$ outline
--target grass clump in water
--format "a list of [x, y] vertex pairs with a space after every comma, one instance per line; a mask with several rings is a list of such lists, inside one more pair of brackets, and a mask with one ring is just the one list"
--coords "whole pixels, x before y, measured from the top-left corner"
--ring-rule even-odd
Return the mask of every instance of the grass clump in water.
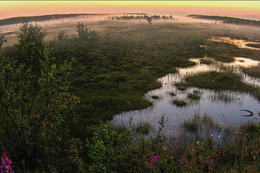
[[178, 99], [174, 100], [173, 101], [172, 103], [176, 105], [178, 107], [182, 107], [188, 105], [186, 104], [188, 103], [183, 100], [176, 100]]
[[189, 120], [185, 120], [183, 124], [183, 126], [187, 131], [192, 132], [194, 133], [198, 131], [199, 125], [198, 121], [195, 119], [187, 119]]
[[198, 90], [193, 90], [193, 93], [198, 95], [202, 93]]
[[173, 92], [169, 92], [170, 95], [172, 96], [176, 96], [176, 93], [172, 91]]
[[242, 83], [241, 76], [240, 76], [231, 72], [206, 72], [208, 73], [203, 73], [192, 76], [186, 78], [186, 85], [190, 86], [194, 86], [196, 87], [209, 89], [220, 90], [224, 90], [222, 89], [228, 90], [239, 91], [237, 90], [244, 91], [255, 92], [256, 90], [256, 88], [243, 82]]
[[189, 93], [188, 95], [188, 99], [189, 98], [193, 100], [199, 100], [200, 99], [200, 95], [193, 93]]
[[159, 96], [155, 95], [152, 95], [151, 98], [154, 99], [159, 99]]
[[148, 134], [151, 127], [152, 127], [150, 122], [141, 122], [137, 124], [136, 128], [136, 132], [141, 133], [139, 134], [144, 134], [144, 135]]
[[185, 91], [187, 89], [187, 85], [186, 87], [184, 83], [176, 83], [175, 86], [176, 86], [178, 90]]

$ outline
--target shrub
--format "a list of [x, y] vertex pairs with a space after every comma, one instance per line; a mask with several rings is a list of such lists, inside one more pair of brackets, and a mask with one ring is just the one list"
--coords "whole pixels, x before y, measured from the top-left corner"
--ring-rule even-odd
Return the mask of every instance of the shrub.
[[63, 31], [59, 31], [57, 37], [58, 40], [63, 40], [64, 38], [65, 31], [61, 30]]
[[78, 26], [77, 24], [76, 30], [78, 34], [79, 40], [84, 42], [88, 44], [93, 46], [96, 42], [98, 38], [98, 36], [96, 32], [95, 31], [87, 30], [89, 29], [85, 26], [84, 25], [83, 23], [78, 23]]

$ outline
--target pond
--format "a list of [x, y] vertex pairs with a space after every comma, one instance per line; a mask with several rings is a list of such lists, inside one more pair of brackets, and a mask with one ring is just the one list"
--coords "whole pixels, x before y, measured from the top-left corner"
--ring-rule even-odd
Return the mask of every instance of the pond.
[[[166, 136], [171, 137], [177, 136], [183, 133], [183, 128], [180, 126], [185, 120], [193, 118], [197, 116], [208, 115], [213, 118], [214, 122], [218, 123], [221, 127], [237, 127], [248, 122], [260, 122], [259, 111], [260, 113], [260, 102], [255, 97], [248, 93], [242, 92], [229, 91], [227, 90], [217, 91], [206, 89], [201, 89], [194, 87], [190, 87], [182, 89], [178, 89], [174, 84], [184, 81], [187, 76], [189, 76], [204, 72], [217, 71], [223, 71], [228, 69], [226, 68], [232, 69], [233, 72], [242, 74], [244, 82], [257, 86], [260, 86], [260, 80], [246, 75], [240, 70], [239, 66], [249, 67], [258, 65], [259, 61], [256, 61], [241, 57], [235, 57], [235, 61], [232, 63], [223, 63], [215, 61], [207, 57], [199, 59], [189, 59], [197, 64], [186, 68], [178, 68], [178, 73], [174, 74], [168, 74], [165, 76], [158, 79], [162, 84], [162, 87], [148, 92], [144, 95], [144, 98], [152, 102], [153, 106], [140, 110], [129, 111], [114, 115], [112, 123], [118, 125], [122, 124], [127, 126], [131, 120], [131, 124], [137, 124], [141, 122], [150, 122], [153, 128], [150, 129], [150, 133], [153, 133], [153, 129], [158, 129], [159, 124], [158, 122], [163, 114], [165, 121], [163, 131]], [[215, 133], [215, 139], [222, 140], [223, 130], [212, 129], [206, 131], [206, 136], [209, 135], [213, 136]], [[185, 100], [187, 105], [179, 107], [172, 103], [174, 99]], [[190, 99], [189, 97], [193, 92], [199, 95], [200, 99]], [[213, 62], [210, 64], [205, 64], [199, 63], [205, 60]], [[253, 112], [253, 116], [249, 114]], [[249, 112], [243, 110], [249, 110]]]

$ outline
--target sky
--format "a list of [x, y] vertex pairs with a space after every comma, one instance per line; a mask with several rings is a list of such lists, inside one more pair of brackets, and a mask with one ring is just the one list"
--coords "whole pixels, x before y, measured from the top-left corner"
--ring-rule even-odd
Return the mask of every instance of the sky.
[[158, 13], [174, 13], [197, 14], [221, 15], [260, 19], [260, 1], [186, 1], [181, 1], [0, 1], [0, 19], [21, 16], [30, 16], [52, 14], [80, 13], [125, 13], [135, 12]]

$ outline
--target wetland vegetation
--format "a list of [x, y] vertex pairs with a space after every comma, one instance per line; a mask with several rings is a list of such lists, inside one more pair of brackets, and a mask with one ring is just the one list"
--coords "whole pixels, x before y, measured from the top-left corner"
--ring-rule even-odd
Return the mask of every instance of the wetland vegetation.
[[[70, 37], [64, 37], [65, 32], [56, 33], [55, 39], [58, 35], [58, 40], [47, 40], [45, 36], [51, 34], [39, 25], [22, 23], [18, 36], [18, 45], [1, 47], [0, 58], [0, 112], [1, 116], [0, 139], [0, 144], [9, 155], [12, 160], [12, 167], [17, 172], [74, 172], [148, 172], [188, 172], [192, 171], [213, 172], [219, 170], [224, 171], [246, 171], [257, 172], [259, 168], [259, 123], [245, 125], [240, 128], [229, 129], [223, 128], [236, 138], [236, 142], [226, 143], [218, 143], [219, 136], [224, 134], [210, 116], [202, 116], [198, 113], [179, 124], [176, 128], [184, 128], [184, 132], [191, 133], [207, 134], [202, 138], [198, 136], [186, 137], [178, 134], [173, 143], [164, 131], [168, 120], [163, 116], [154, 124], [145, 120], [134, 123], [133, 117], [128, 116], [129, 123], [118, 125], [104, 121], [112, 120], [115, 115], [126, 111], [150, 108], [165, 98], [157, 93], [150, 96], [154, 101], [148, 100], [144, 97], [146, 92], [169, 86], [169, 91], [165, 90], [166, 95], [170, 97], [170, 102], [184, 110], [190, 104], [189, 100], [203, 100], [205, 91], [198, 90], [202, 88], [216, 90], [229, 90], [249, 93], [259, 99], [259, 87], [250, 85], [242, 81], [241, 75], [229, 71], [221, 72], [208, 72], [187, 76], [185, 80], [173, 83], [168, 81], [163, 82], [157, 79], [170, 73], [174, 75], [180, 73], [184, 69], [188, 69], [197, 65], [189, 58], [202, 58], [206, 55], [223, 62], [230, 62], [239, 55], [259, 61], [260, 51], [244, 49], [225, 43], [210, 41], [211, 37], [215, 35], [224, 35], [228, 29], [215, 31], [214, 26], [185, 23], [153, 23], [153, 25], [129, 21], [113, 21], [105, 20], [98, 31], [93, 30], [82, 22], [73, 27], [77, 35]], [[219, 134], [212, 137], [210, 132], [201, 127], [214, 127]], [[199, 45], [208, 45], [206, 50]], [[2, 43], [5, 38], [0, 36]], [[204, 65], [212, 64], [205, 61]]]

